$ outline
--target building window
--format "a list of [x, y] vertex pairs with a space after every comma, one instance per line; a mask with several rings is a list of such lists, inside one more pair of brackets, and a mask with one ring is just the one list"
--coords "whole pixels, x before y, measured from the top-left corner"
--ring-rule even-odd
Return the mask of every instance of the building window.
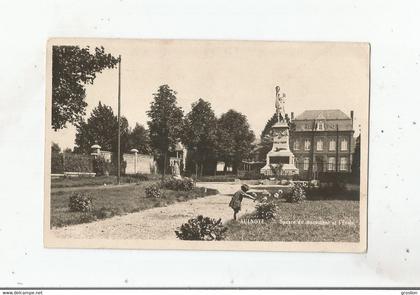
[[345, 139], [341, 141], [341, 150], [343, 151], [347, 151], [348, 147], [348, 143], [346, 139]]
[[323, 141], [322, 140], [318, 140], [317, 143], [317, 151], [322, 151], [323, 149]]
[[340, 160], [340, 171], [347, 171], [348, 161], [347, 162], [347, 157], [341, 157]]
[[336, 141], [334, 140], [330, 140], [329, 145], [329, 150], [331, 151], [335, 151], [336, 149]]
[[294, 142], [294, 150], [299, 150], [300, 146], [299, 148], [299, 142], [300, 141], [296, 140]]
[[304, 157], [303, 168], [306, 172], [309, 168], [309, 159], [307, 156], [305, 159]]
[[331, 171], [335, 170], [335, 157], [329, 157], [328, 160], [328, 170]]
[[324, 129], [324, 122], [320, 121], [318, 122], [317, 123], [317, 130], [319, 131], [323, 131]]
[[309, 140], [305, 140], [304, 147], [306, 151], [309, 151], [310, 149], [310, 145], [311, 145]]

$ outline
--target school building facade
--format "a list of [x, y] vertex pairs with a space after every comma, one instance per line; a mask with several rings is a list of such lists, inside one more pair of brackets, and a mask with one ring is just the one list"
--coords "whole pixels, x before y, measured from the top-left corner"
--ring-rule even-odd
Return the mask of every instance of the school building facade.
[[318, 179], [319, 173], [350, 173], [355, 144], [353, 122], [354, 114], [352, 110], [349, 115], [339, 110], [306, 110], [301, 114], [294, 118], [292, 113], [292, 126], [290, 134], [290, 148], [295, 157], [295, 165], [299, 170], [299, 175], [304, 178], [314, 179]]

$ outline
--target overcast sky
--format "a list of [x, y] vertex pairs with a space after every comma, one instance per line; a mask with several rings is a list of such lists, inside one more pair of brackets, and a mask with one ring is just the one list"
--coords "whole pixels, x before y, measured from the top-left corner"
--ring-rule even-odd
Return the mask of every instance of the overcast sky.
[[[355, 111], [355, 131], [367, 127], [367, 112], [369, 88], [369, 52], [367, 44], [349, 43], [311, 43], [215, 41], [210, 42], [198, 41], [159, 41], [119, 40], [108, 40], [58, 41], [62, 44], [73, 44], [96, 46], [104, 46], [106, 51], [116, 56], [121, 54], [122, 58], [121, 114], [127, 118], [131, 127], [137, 122], [147, 127], [147, 114], [153, 95], [161, 84], [167, 84], [178, 93], [178, 103], [186, 113], [190, 111], [192, 103], [200, 97], [210, 102], [217, 116], [230, 109], [234, 109], [246, 115], [252, 129], [258, 137], [266, 122], [275, 111], [275, 86], [279, 85], [286, 94], [286, 113], [294, 112], [296, 116], [305, 110], [318, 109], [339, 109], [349, 115], [351, 109]], [[117, 96], [118, 68], [99, 73], [93, 85], [86, 85], [87, 117], [99, 101], [112, 107], [117, 114]], [[67, 128], [53, 133], [52, 141], [57, 142], [62, 148], [74, 146], [75, 128], [68, 124]]]

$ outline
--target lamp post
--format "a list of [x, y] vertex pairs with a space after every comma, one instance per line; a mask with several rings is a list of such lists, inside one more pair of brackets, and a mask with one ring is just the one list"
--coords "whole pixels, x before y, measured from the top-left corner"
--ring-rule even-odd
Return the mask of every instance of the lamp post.
[[118, 140], [117, 159], [117, 180], [118, 184], [120, 184], [121, 170], [120, 155], [121, 151], [120, 144], [121, 146], [120, 132], [121, 134], [120, 127], [120, 118], [121, 98], [121, 55], [119, 55], [118, 68], [119, 69], [118, 74]]

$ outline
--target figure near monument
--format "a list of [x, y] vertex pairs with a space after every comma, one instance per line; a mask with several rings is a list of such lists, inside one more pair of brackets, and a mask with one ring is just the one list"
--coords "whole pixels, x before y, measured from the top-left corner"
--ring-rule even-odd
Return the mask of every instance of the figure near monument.
[[275, 87], [276, 93], [276, 99], [275, 104], [276, 112], [278, 120], [279, 123], [285, 120], [285, 104], [286, 94], [284, 93], [280, 93], [280, 87], [278, 86]]

